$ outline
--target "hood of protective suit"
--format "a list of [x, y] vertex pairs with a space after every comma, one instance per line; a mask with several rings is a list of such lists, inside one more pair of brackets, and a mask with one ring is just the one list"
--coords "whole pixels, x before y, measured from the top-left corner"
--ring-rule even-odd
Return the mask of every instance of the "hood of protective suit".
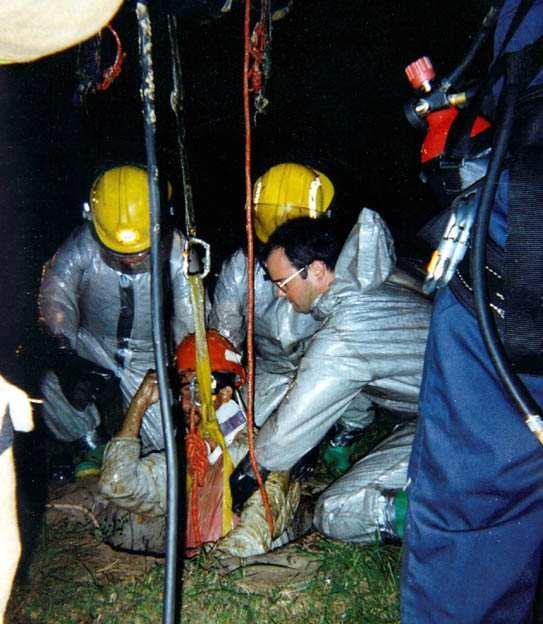
[[[321, 325], [311, 315], [297, 313], [286, 300], [275, 296], [273, 283], [266, 279], [264, 268], [259, 263], [255, 263], [254, 285], [255, 301], [255, 318], [254, 331], [256, 367], [254, 407], [255, 424], [260, 427], [281, 401], [295, 375], [297, 367], [305, 349], [307, 341]], [[246, 336], [247, 288], [247, 258], [243, 250], [238, 250], [224, 262], [216, 286], [209, 326], [215, 328], [241, 350]]]
[[386, 225], [379, 214], [368, 208], [364, 208], [349, 235], [337, 261], [335, 269], [336, 278], [328, 291], [316, 300], [311, 311], [314, 317], [321, 320], [328, 315], [337, 302], [355, 286], [360, 293], [369, 293], [382, 286], [394, 271], [396, 264], [396, 258], [393, 239]]

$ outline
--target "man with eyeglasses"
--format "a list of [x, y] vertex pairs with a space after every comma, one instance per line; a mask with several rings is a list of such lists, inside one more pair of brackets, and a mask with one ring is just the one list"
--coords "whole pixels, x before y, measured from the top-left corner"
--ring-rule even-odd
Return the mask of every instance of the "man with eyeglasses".
[[[266, 267], [277, 297], [288, 301], [295, 310], [317, 319], [322, 324], [310, 341], [298, 367], [297, 375], [281, 403], [260, 430], [256, 442], [257, 461], [264, 470], [289, 470], [324, 438], [338, 420], [360, 396], [396, 415], [401, 423], [389, 438], [325, 491], [318, 501], [314, 521], [320, 531], [334, 538], [363, 543], [373, 542], [377, 534], [401, 537], [405, 500], [402, 489], [405, 484], [415, 420], [430, 313], [430, 303], [422, 295], [395, 279], [395, 256], [392, 238], [386, 226], [377, 213], [364, 208], [342, 249], [331, 230], [321, 222], [302, 218], [289, 221], [278, 228], [270, 238], [265, 249]], [[234, 504], [240, 505], [251, 488], [252, 474], [243, 461], [232, 477]]]
[[[307, 342], [320, 326], [320, 321], [307, 314], [301, 314], [285, 300], [275, 297], [274, 289], [262, 264], [256, 262], [254, 277], [255, 305], [255, 322], [254, 335], [256, 371], [254, 409], [256, 426], [260, 427], [279, 405], [295, 376]], [[254, 220], [258, 249], [264, 245], [277, 227], [290, 220], [300, 217], [322, 221], [328, 228], [334, 195], [334, 186], [325, 174], [308, 165], [288, 162], [274, 165], [255, 181], [253, 192]], [[243, 350], [246, 335], [247, 287], [247, 258], [244, 250], [240, 249], [224, 262], [216, 284], [209, 324], [232, 342], [239, 350]], [[353, 406], [342, 415], [341, 424], [324, 459], [331, 470], [346, 470], [353, 440], [373, 418], [372, 405], [360, 394], [357, 405]]]

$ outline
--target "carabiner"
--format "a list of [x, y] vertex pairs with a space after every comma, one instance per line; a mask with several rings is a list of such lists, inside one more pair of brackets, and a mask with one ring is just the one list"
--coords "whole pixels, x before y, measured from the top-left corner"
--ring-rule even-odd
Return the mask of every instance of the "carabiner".
[[[186, 240], [183, 250], [183, 271], [186, 277], [196, 275], [203, 279], [209, 274], [211, 264], [210, 255], [210, 244], [201, 239], [195, 237], [191, 237]], [[203, 268], [202, 265], [202, 260], [201, 256], [197, 254], [196, 249], [199, 245], [204, 251], [203, 256]]]

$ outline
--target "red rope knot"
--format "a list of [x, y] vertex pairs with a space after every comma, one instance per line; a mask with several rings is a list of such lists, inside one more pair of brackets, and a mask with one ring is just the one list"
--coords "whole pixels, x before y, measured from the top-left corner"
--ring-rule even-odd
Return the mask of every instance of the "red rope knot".
[[203, 486], [205, 477], [209, 464], [207, 451], [207, 447], [204, 441], [198, 433], [191, 432], [186, 435], [185, 442], [189, 472], [194, 481], [193, 486], [198, 485], [199, 487]]
[[249, 79], [251, 83], [250, 91], [259, 94], [263, 88], [263, 73], [261, 68], [264, 58], [266, 43], [266, 32], [261, 22], [258, 22], [255, 27], [251, 39], [250, 54], [253, 60], [252, 65], [249, 70]]
[[202, 540], [199, 522], [199, 508], [197, 492], [197, 488], [204, 486], [204, 481], [209, 465], [206, 445], [199, 433], [196, 426], [196, 410], [193, 405], [190, 416], [189, 432], [185, 435], [185, 446], [189, 473], [192, 479], [192, 483], [190, 501], [190, 513], [194, 536], [196, 542], [200, 544]]
[[99, 91], [103, 91], [108, 89], [114, 81], [120, 74], [123, 62], [127, 54], [123, 52], [121, 40], [118, 34], [109, 23], [107, 27], [116, 41], [116, 56], [113, 64], [103, 72], [103, 79], [101, 83], [97, 84], [96, 89]]

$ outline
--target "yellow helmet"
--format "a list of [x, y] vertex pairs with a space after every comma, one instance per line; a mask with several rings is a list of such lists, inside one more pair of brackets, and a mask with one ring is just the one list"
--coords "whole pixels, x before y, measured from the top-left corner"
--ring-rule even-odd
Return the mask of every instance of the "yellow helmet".
[[293, 163], [282, 163], [272, 167], [255, 182], [253, 190], [254, 216], [255, 231], [258, 238], [264, 243], [278, 226], [291, 219], [302, 216], [308, 216], [314, 219], [326, 212], [334, 196], [334, 187], [329, 178], [320, 172], [304, 165]]
[[150, 246], [150, 229], [149, 198], [147, 172], [140, 167], [129, 165], [124, 165], [107, 170], [96, 179], [92, 187], [90, 200], [92, 219], [96, 233], [100, 241], [109, 249], [115, 252], [126, 254], [133, 254], [147, 250]]

